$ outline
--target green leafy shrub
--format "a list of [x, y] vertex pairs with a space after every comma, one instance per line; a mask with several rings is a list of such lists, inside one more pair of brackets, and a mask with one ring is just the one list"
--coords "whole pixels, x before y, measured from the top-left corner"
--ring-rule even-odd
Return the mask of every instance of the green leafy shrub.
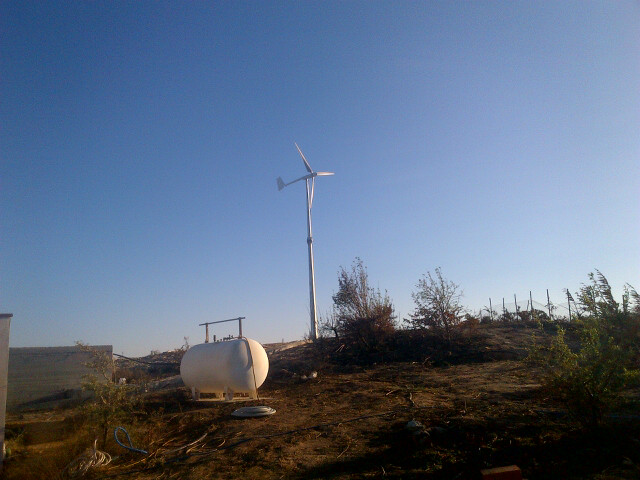
[[602, 421], [604, 414], [619, 404], [624, 388], [638, 379], [638, 329], [640, 318], [635, 290], [628, 285], [625, 290], [626, 305], [622, 310], [613, 297], [609, 283], [601, 272], [589, 275], [590, 283], [582, 286], [578, 294], [579, 317], [570, 327], [576, 331], [578, 343], [577, 348], [571, 348], [566, 339], [565, 329], [560, 328], [548, 349], [538, 349], [529, 357], [542, 367], [544, 372], [543, 383], [553, 397], [563, 402], [572, 416], [585, 427], [594, 427]]
[[566, 405], [571, 415], [582, 424], [589, 427], [597, 426], [602, 420], [604, 414], [619, 403], [621, 390], [637, 376], [637, 370], [628, 367], [631, 353], [617, 344], [613, 338], [603, 334], [597, 328], [591, 327], [580, 330], [580, 349], [574, 353], [569, 347], [565, 339], [565, 331], [561, 328], [553, 341], [549, 352], [545, 383], [551, 392]]
[[615, 301], [611, 287], [602, 273], [597, 270], [589, 275], [590, 283], [583, 285], [577, 295], [579, 309], [577, 313], [579, 323], [589, 327], [597, 328], [601, 332], [614, 338], [617, 344], [632, 351], [637, 361], [640, 356], [640, 297], [635, 289], [629, 284], [625, 285], [623, 291], [622, 305]]

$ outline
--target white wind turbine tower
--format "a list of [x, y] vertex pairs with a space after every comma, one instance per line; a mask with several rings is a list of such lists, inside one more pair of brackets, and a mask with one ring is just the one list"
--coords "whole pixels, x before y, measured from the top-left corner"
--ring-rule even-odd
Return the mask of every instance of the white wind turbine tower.
[[313, 246], [311, 213], [314, 191], [315, 176], [321, 176], [334, 175], [334, 172], [314, 172], [309, 163], [296, 143], [296, 147], [301, 157], [308, 172], [308, 174], [286, 184], [279, 176], [277, 180], [278, 189], [280, 190], [289, 185], [301, 180], [305, 180], [306, 184], [307, 200], [307, 219], [308, 235], [307, 242], [308, 246], [309, 268], [309, 283], [310, 305], [310, 335], [313, 340], [317, 339], [317, 326], [316, 305], [315, 286], [314, 269]]

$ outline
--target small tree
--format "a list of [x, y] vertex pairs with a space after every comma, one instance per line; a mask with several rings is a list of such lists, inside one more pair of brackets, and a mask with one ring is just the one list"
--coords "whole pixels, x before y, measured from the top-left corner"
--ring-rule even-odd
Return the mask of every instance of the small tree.
[[430, 329], [440, 335], [450, 345], [456, 328], [464, 318], [464, 309], [460, 302], [462, 294], [458, 285], [444, 278], [440, 268], [435, 268], [435, 277], [429, 272], [420, 279], [416, 286], [418, 290], [412, 294], [416, 307], [408, 322], [413, 328]]
[[337, 293], [333, 296], [334, 308], [331, 320], [333, 324], [332, 329], [336, 335], [357, 345], [367, 351], [377, 350], [395, 330], [395, 319], [393, 306], [386, 292], [384, 295], [377, 289], [370, 287], [368, 279], [368, 274], [360, 258], [356, 258], [349, 272], [342, 266], [338, 274], [339, 289]]
[[84, 364], [95, 372], [84, 376], [83, 390], [90, 392], [92, 398], [85, 406], [85, 412], [87, 419], [100, 437], [102, 448], [105, 445], [109, 429], [113, 427], [115, 422], [130, 414], [134, 409], [138, 400], [133, 396], [131, 386], [115, 384], [112, 379], [114, 366], [112, 356], [106, 352], [98, 350], [80, 342], [76, 342], [77, 346], [82, 350], [91, 354], [91, 360]]

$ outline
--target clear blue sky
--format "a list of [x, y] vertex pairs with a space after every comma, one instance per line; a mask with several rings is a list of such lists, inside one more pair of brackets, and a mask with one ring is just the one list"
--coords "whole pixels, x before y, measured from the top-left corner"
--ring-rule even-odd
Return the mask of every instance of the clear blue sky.
[[309, 330], [305, 202], [302, 182], [277, 192], [275, 177], [293, 180], [306, 172], [292, 142], [297, 141], [314, 168], [337, 173], [318, 180], [313, 211], [318, 306], [321, 313], [330, 309], [339, 269], [361, 256], [373, 284], [388, 291], [401, 317], [412, 311], [411, 293], [421, 275], [440, 266], [445, 276], [461, 285], [470, 309], [516, 295], [544, 301], [546, 288], [559, 301], [566, 286], [574, 292], [596, 267], [619, 289], [626, 281], [640, 288], [640, 5], [636, 2], [368, 2], [1, 2], [0, 7], [0, 311], [13, 313], [11, 346], [67, 345], [77, 341], [114, 345], [114, 351], [137, 355], [180, 346], [186, 335], [192, 344], [203, 341], [201, 322], [246, 315], [245, 334], [262, 342], [299, 339]]

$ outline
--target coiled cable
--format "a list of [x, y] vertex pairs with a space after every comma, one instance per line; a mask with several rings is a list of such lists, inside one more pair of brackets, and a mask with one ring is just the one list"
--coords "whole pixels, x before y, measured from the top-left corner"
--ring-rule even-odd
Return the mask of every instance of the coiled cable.
[[97, 449], [97, 438], [94, 442], [93, 447], [88, 449], [82, 454], [76, 458], [65, 467], [65, 470], [71, 478], [85, 475], [91, 468], [108, 465], [111, 462], [112, 458], [108, 453], [101, 451]]

